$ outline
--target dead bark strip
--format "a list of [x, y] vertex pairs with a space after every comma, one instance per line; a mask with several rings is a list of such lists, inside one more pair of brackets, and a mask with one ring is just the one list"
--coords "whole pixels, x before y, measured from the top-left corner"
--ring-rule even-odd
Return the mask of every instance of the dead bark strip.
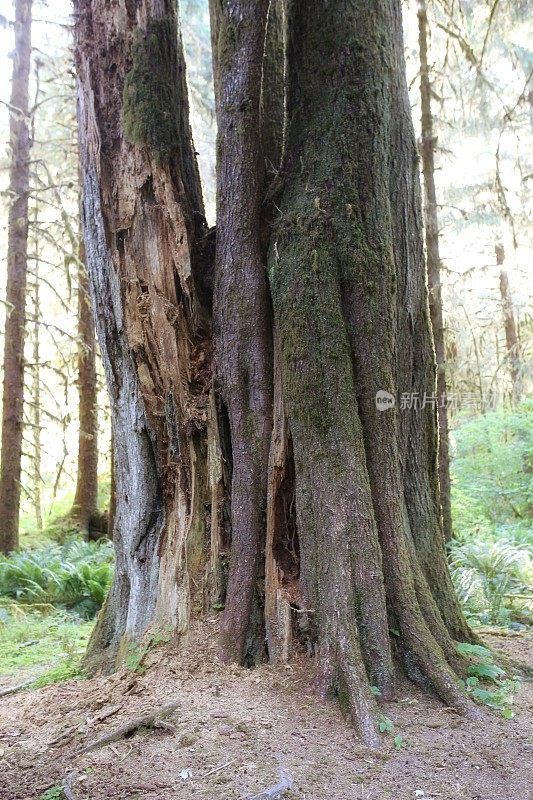
[[282, 797], [285, 792], [290, 790], [292, 786], [292, 779], [289, 773], [284, 767], [279, 767], [279, 782], [272, 786], [267, 788], [258, 794], [248, 798], [248, 800], [276, 800]]

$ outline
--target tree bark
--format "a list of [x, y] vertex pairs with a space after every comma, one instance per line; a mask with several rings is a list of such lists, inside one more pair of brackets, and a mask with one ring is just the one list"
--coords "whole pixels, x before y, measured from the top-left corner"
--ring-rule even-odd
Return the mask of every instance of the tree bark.
[[70, 516], [77, 522], [84, 536], [89, 538], [91, 523], [97, 513], [98, 483], [98, 432], [97, 399], [96, 350], [94, 321], [91, 303], [89, 281], [85, 266], [85, 249], [82, 241], [79, 250], [78, 281], [78, 373], [79, 423], [78, 446], [77, 479], [75, 495]]
[[285, 128], [285, 104], [286, 34], [285, 0], [270, 0], [268, 12], [262, 70], [261, 93], [261, 144], [266, 174], [270, 181], [276, 180], [282, 159]]
[[41, 320], [40, 297], [40, 244], [38, 224], [38, 207], [36, 202], [34, 210], [33, 221], [35, 226], [33, 239], [34, 247], [34, 265], [33, 308], [34, 314], [32, 352], [32, 384], [31, 395], [32, 411], [31, 415], [32, 429], [32, 473], [33, 479], [32, 498], [36, 528], [37, 533], [42, 533], [43, 525], [41, 484], [42, 486], [41, 467], [41, 394], [40, 354], [40, 324]]
[[3, 401], [0, 482], [0, 508], [3, 514], [0, 529], [0, 552], [8, 553], [18, 547], [23, 420], [24, 380], [25, 301], [26, 297], [27, 263], [30, 137], [29, 124], [29, 80], [31, 51], [32, 0], [15, 0], [15, 44], [10, 105], [10, 142], [11, 146], [9, 195], [11, 199], [8, 223], [7, 279], [6, 296], [7, 305], [4, 346]]
[[260, 104], [262, 69], [268, 0], [224, 0], [220, 12], [216, 54], [218, 95], [217, 118], [218, 123], [217, 170], [218, 177], [214, 309], [216, 360], [221, 396], [229, 417], [233, 469], [231, 483], [231, 555], [221, 641], [222, 656], [226, 660], [255, 660], [263, 635], [253, 630], [252, 612], [261, 552], [265, 541], [266, 492], [268, 460], [272, 422], [272, 341], [270, 308], [264, 255], [260, 238], [261, 208], [264, 189], [264, 164], [261, 148]]
[[519, 403], [522, 395], [520, 349], [512, 299], [507, 271], [503, 267], [505, 260], [505, 251], [502, 243], [496, 243], [495, 252], [497, 265], [501, 267], [499, 282], [506, 344], [512, 388], [512, 400], [514, 404]]
[[[428, 406], [419, 415], [394, 409], [378, 411], [375, 398], [380, 389], [398, 397], [404, 390], [434, 394], [435, 381], [421, 232], [416, 151], [405, 80], [400, 2], [385, 0], [372, 6], [353, 0], [314, 3], [312, 15], [303, 0], [289, 3], [288, 120], [287, 148], [282, 169], [285, 185], [270, 247], [269, 267], [276, 326], [281, 342], [284, 393], [295, 458], [302, 589], [307, 608], [314, 610], [324, 686], [333, 686], [346, 704], [363, 738], [373, 744], [376, 740], [368, 681], [387, 694], [393, 690], [393, 648], [410, 678], [433, 688], [445, 701], [467, 712], [472, 710], [456, 679], [461, 670], [452, 635], [471, 636], [454, 596], [446, 566], [438, 501], [435, 410]], [[397, 631], [392, 648], [387, 630]]]
[[448, 411], [446, 401], [447, 388], [445, 331], [443, 315], [437, 203], [435, 181], [435, 154], [436, 138], [433, 128], [433, 118], [431, 106], [431, 93], [430, 70], [428, 59], [428, 20], [425, 0], [420, 0], [418, 7], [421, 114], [421, 150], [424, 191], [424, 221], [430, 313], [437, 369], [437, 383], [436, 387], [438, 428], [438, 471], [442, 520], [445, 541], [449, 542], [453, 537], [453, 527], [451, 509], [451, 494]]
[[149, 625], [164, 625], [182, 631], [187, 627], [190, 598], [190, 554], [203, 540], [206, 493], [206, 422], [210, 369], [209, 317], [198, 299], [195, 282], [195, 245], [203, 234], [204, 224], [200, 186], [189, 127], [185, 69], [174, 4], [171, 0], [138, 0], [105, 8], [97, 1], [75, 3], [80, 143], [83, 185], [84, 241], [100, 345], [110, 397], [114, 444], [114, 476], [116, 504], [114, 512], [115, 580], [89, 645], [89, 663], [112, 662], [118, 651], [121, 656], [131, 641], [138, 642]]
[[[295, 614], [302, 621], [308, 647], [318, 655], [317, 690], [336, 693], [366, 742], [378, 743], [372, 685], [390, 698], [400, 671], [467, 715], [476, 713], [458, 680], [466, 671], [454, 640], [474, 640], [461, 612], [447, 569], [439, 505], [436, 407], [429, 401], [419, 411], [377, 406], [378, 393], [434, 395], [435, 369], [425, 275], [417, 155], [406, 87], [400, 0], [315, 0], [290, 0], [287, 11], [286, 130], [283, 160], [274, 184], [266, 188], [264, 153], [268, 71], [264, 67], [268, 1], [212, 0], [215, 83], [219, 128], [214, 335], [217, 385], [211, 386], [209, 317], [198, 302], [194, 215], [200, 204], [190, 140], [182, 115], [168, 131], [169, 109], [185, 109], [185, 87], [169, 64], [161, 22], [176, 24], [169, 4], [146, 0], [104, 11], [98, 1], [76, 2], [85, 238], [100, 340], [111, 398], [115, 440], [117, 577], [91, 646], [112, 651], [141, 635], [148, 624], [165, 620], [182, 629], [187, 623], [188, 574], [208, 560], [207, 596], [219, 597], [218, 561], [223, 549], [230, 559], [222, 629], [222, 657], [250, 664], [260, 656], [263, 625], [271, 660], [288, 659]], [[222, 519], [230, 501], [231, 531]], [[158, 97], [164, 97], [165, 115], [159, 116]], [[201, 543], [210, 540], [210, 560]]]

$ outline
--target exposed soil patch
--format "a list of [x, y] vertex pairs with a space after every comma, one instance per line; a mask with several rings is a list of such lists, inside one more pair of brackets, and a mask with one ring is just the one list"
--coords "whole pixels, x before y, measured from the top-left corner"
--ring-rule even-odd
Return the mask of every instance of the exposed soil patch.
[[[139, 675], [127, 670], [109, 677], [57, 685], [0, 700], [0, 800], [36, 800], [48, 787], [60, 783], [71, 770], [71, 784], [77, 800], [194, 800], [243, 800], [278, 782], [278, 764], [291, 774], [294, 787], [282, 797], [294, 800], [486, 800], [526, 800], [531, 794], [533, 731], [530, 724], [533, 701], [532, 684], [524, 680], [515, 704], [516, 717], [509, 722], [489, 711], [481, 723], [471, 724], [409, 684], [403, 684], [395, 702], [384, 705], [383, 711], [394, 723], [394, 734], [402, 735], [406, 746], [396, 751], [392, 735], [384, 735], [382, 751], [376, 753], [362, 746], [344, 720], [336, 702], [320, 703], [312, 693], [312, 669], [308, 660], [277, 668], [266, 666], [252, 670], [219, 666], [214, 656], [216, 619], [194, 626], [185, 644], [160, 646], [147, 657], [147, 674]], [[180, 708], [158, 728], [141, 729], [129, 736], [85, 755], [74, 757], [72, 753], [129, 721], [133, 717], [167, 705], [175, 700]], [[507, 637], [485, 637], [490, 646], [523, 663], [531, 663], [532, 640], [521, 634]]]

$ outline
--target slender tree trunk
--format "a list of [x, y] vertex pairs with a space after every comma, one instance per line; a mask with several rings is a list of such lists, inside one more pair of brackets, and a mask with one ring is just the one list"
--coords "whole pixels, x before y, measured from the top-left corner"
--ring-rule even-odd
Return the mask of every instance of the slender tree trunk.
[[43, 526], [41, 486], [42, 482], [41, 473], [41, 410], [40, 342], [40, 322], [41, 318], [40, 305], [40, 246], [38, 224], [38, 207], [36, 202], [33, 216], [34, 228], [34, 261], [35, 265], [34, 272], [33, 303], [34, 315], [32, 353], [32, 388], [31, 395], [32, 411], [31, 415], [32, 425], [32, 442], [33, 446], [32, 461], [32, 470], [33, 478], [32, 497], [36, 529], [41, 534]]
[[[259, 116], [262, 70], [268, 0], [226, 1], [222, 5], [217, 41], [218, 100], [218, 178], [214, 313], [217, 374], [230, 425], [233, 469], [231, 487], [231, 559], [222, 629], [222, 654], [224, 659], [241, 661], [245, 655], [260, 559], [265, 540], [267, 471], [272, 421], [272, 341], [270, 308], [264, 255], [260, 239], [261, 206], [264, 189], [264, 173]], [[251, 630], [247, 658], [253, 660], [260, 640]]]
[[110, 397], [114, 443], [116, 573], [113, 585], [89, 646], [89, 661], [109, 660], [140, 639], [149, 625], [170, 625], [180, 631], [187, 627], [190, 599], [188, 557], [199, 541], [203, 543], [207, 469], [205, 436], [210, 369], [209, 318], [196, 297], [194, 244], [203, 234], [202, 199], [189, 126], [184, 62], [174, 3], [170, 0], [142, 0], [105, 7], [97, 0], [75, 2], [80, 140], [83, 187], [84, 241], [100, 345]]
[[3, 397], [0, 484], [0, 509], [2, 517], [0, 527], [0, 550], [5, 553], [17, 548], [19, 530], [20, 487], [23, 423], [25, 310], [27, 270], [28, 218], [30, 139], [29, 128], [29, 79], [31, 55], [32, 0], [15, 0], [15, 45], [10, 106], [10, 136], [11, 150], [9, 194], [11, 201], [8, 225], [7, 281], [6, 293], [7, 311], [5, 327]]
[[[336, 688], [366, 741], [376, 742], [369, 681], [388, 694], [393, 690], [393, 651], [412, 680], [431, 686], [447, 702], [465, 711], [473, 711], [456, 680], [462, 669], [452, 636], [472, 637], [455, 599], [446, 565], [438, 501], [435, 410], [430, 404], [420, 413], [376, 409], [376, 393], [381, 389], [398, 397], [404, 390], [434, 395], [435, 379], [421, 233], [416, 152], [405, 79], [400, 2], [385, 0], [370, 7], [361, 0], [318, 1], [310, 12], [304, 0], [289, 3], [288, 131], [283, 173], [285, 185], [270, 247], [269, 264], [275, 319], [282, 350], [283, 389], [294, 451], [303, 597], [316, 622], [323, 686]], [[399, 633], [390, 644], [389, 628]]]
[[512, 386], [512, 399], [514, 404], [520, 402], [522, 392], [521, 377], [520, 349], [512, 299], [508, 276], [506, 271], [503, 266], [505, 261], [505, 250], [501, 243], [495, 244], [495, 252], [497, 265], [501, 267], [499, 283], [504, 325], [506, 345]]
[[109, 494], [108, 517], [107, 533], [109, 538], [113, 539], [114, 524], [116, 509], [116, 496], [115, 473], [115, 468], [114, 463], [115, 461], [114, 448], [115, 450], [113, 429], [111, 427], [110, 456], [110, 483]]
[[436, 138], [433, 128], [433, 118], [431, 106], [431, 93], [430, 70], [428, 59], [428, 20], [425, 0], [420, 0], [418, 6], [421, 115], [421, 151], [424, 188], [424, 220], [430, 315], [431, 319], [437, 369], [437, 409], [439, 442], [438, 447], [438, 468], [440, 499], [444, 537], [447, 542], [451, 541], [453, 534], [451, 507], [451, 494], [448, 411], [446, 401], [447, 386], [446, 375], [446, 351], [442, 301], [441, 264], [439, 246], [438, 215], [435, 182], [435, 152]]
[[91, 521], [95, 521], [98, 493], [98, 433], [97, 400], [96, 349], [94, 324], [88, 276], [85, 267], [85, 255], [83, 242], [80, 242], [79, 251], [78, 280], [78, 376], [79, 422], [77, 476], [76, 490], [70, 517], [76, 520], [84, 536], [89, 537]]

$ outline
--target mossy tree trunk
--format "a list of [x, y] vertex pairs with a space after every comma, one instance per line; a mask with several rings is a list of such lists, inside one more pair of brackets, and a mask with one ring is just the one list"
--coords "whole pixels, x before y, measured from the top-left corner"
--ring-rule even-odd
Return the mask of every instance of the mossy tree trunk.
[[190, 573], [204, 567], [192, 558], [202, 546], [207, 467], [206, 435], [207, 395], [210, 382], [209, 317], [197, 296], [195, 284], [195, 245], [203, 234], [202, 199], [189, 126], [185, 68], [174, 3], [170, 0], [137, 0], [104, 7], [101, 3], [76, 1], [75, 7], [84, 240], [99, 339], [110, 397], [114, 443], [114, 478], [116, 503], [112, 520], [117, 562], [114, 583], [89, 645], [89, 660], [110, 662], [132, 641], [139, 641], [149, 625], [164, 625], [183, 630], [187, 624], [190, 595]]
[[428, 60], [428, 20], [425, 0], [420, 0], [418, 7], [421, 116], [421, 151], [424, 192], [424, 217], [429, 303], [437, 369], [436, 390], [438, 426], [438, 472], [443, 530], [445, 541], [449, 542], [453, 537], [449, 445], [449, 428], [447, 402], [446, 357], [445, 329], [443, 312], [437, 202], [435, 180], [435, 157], [436, 137], [434, 133], [431, 103], [431, 93], [430, 68]]
[[17, 0], [15, 4], [15, 43], [10, 103], [10, 157], [9, 190], [10, 205], [8, 224], [6, 301], [6, 318], [4, 334], [2, 428], [1, 439], [0, 498], [1, 519], [0, 524], [0, 552], [8, 553], [18, 547], [19, 535], [20, 486], [23, 430], [25, 313], [28, 251], [28, 212], [30, 167], [29, 80], [31, 55], [32, 0]]
[[[271, 660], [290, 657], [290, 629], [303, 631], [318, 657], [317, 690], [337, 693], [366, 742], [378, 743], [372, 685], [386, 697], [394, 695], [397, 675], [402, 672], [464, 713], [475, 713], [458, 680], [464, 670], [454, 640], [473, 640], [454, 594], [446, 564], [438, 495], [436, 409], [430, 401], [420, 410], [376, 406], [376, 393], [434, 395], [435, 369], [424, 265], [417, 158], [405, 79], [400, 0], [315, 0], [290, 0], [279, 18], [287, 34], [268, 36], [269, 4], [264, 0], [211, 0], [219, 139], [214, 326], [216, 392], [210, 387], [209, 320], [198, 300], [195, 213], [201, 204], [186, 121], [181, 52], [166, 47], [177, 41], [170, 3], [140, 1], [104, 14], [99, 3], [77, 3], [78, 59], [84, 183], [85, 240], [101, 345], [110, 389], [115, 440], [117, 577], [92, 643], [93, 650], [116, 649], [124, 636], [137, 638], [155, 618], [186, 626], [187, 574], [207, 556], [200, 541], [210, 519], [210, 570], [224, 547], [230, 558], [221, 643], [223, 659], [249, 663], [260, 656], [263, 625]], [[273, 88], [283, 75], [283, 102], [274, 96], [285, 135], [266, 131]], [[269, 70], [264, 57], [270, 42], [287, 42], [286, 71]], [[227, 530], [220, 511], [230, 501], [231, 530]], [[216, 429], [206, 458], [206, 423]], [[267, 187], [265, 161], [268, 152], [274, 179]], [[285, 149], [279, 172], [274, 164], [282, 141]]]
[[388, 695], [394, 690], [394, 661], [415, 681], [432, 688], [443, 700], [465, 711], [473, 710], [458, 683], [461, 668], [453, 639], [471, 636], [455, 598], [446, 566], [438, 498], [436, 412], [430, 401], [422, 411], [376, 408], [376, 393], [381, 390], [399, 398], [404, 393], [430, 397], [435, 394], [435, 372], [425, 279], [416, 153], [405, 78], [400, 2], [385, 0], [371, 6], [359, 0], [318, 1], [311, 12], [303, 0], [289, 2], [288, 133], [282, 172], [284, 185], [269, 252], [269, 270], [276, 327], [281, 344], [284, 398], [294, 451], [303, 598], [315, 616], [323, 687], [335, 687], [367, 742], [376, 740], [369, 682]]

